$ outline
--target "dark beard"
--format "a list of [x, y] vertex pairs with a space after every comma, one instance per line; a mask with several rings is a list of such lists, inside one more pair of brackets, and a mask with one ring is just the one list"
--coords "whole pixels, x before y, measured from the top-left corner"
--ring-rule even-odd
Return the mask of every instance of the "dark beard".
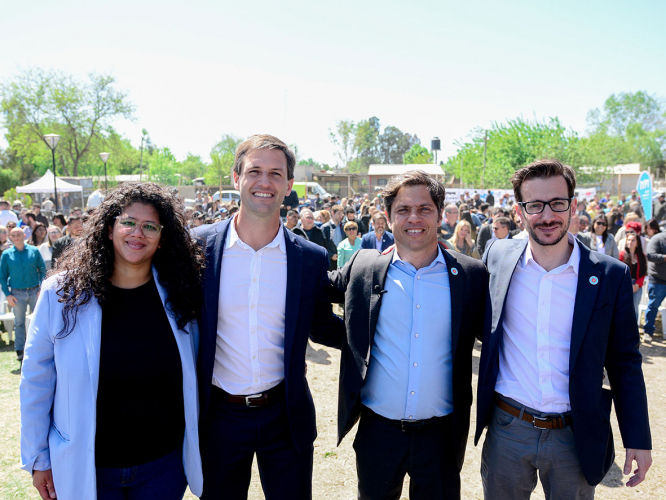
[[[525, 224], [530, 238], [538, 244], [542, 246], [552, 246], [558, 244], [567, 234], [570, 222], [571, 214], [569, 214], [569, 218], [566, 224], [566, 227], [563, 226], [561, 231], [557, 238], [551, 242], [545, 242], [540, 239], [537, 235], [535, 230], [531, 224]], [[544, 224], [539, 224], [540, 226]]]

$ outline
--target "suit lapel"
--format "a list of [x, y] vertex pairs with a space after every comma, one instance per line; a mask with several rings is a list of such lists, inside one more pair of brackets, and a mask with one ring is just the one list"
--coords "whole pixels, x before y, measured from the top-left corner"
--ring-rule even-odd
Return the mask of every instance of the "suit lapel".
[[91, 385], [93, 393], [93, 401], [96, 401], [99, 381], [100, 354], [101, 342], [102, 310], [98, 303], [96, 298], [93, 297], [87, 306], [85, 306], [79, 312], [76, 319], [75, 328], [80, 331], [84, 341]]
[[285, 237], [285, 241], [287, 260], [287, 278], [285, 312], [285, 333], [284, 356], [285, 374], [288, 373], [291, 349], [294, 341], [297, 321], [301, 299], [301, 288], [303, 276], [303, 251], [296, 237], [284, 227]]
[[205, 304], [207, 328], [201, 332], [202, 339], [202, 343], [206, 352], [215, 352], [215, 341], [217, 333], [217, 322], [219, 311], [219, 298], [221, 282], [221, 267], [224, 247], [230, 224], [234, 222], [232, 218], [227, 221], [221, 222], [218, 230], [213, 234], [207, 237], [205, 249], [205, 258], [206, 266], [204, 270], [204, 300]]
[[372, 269], [372, 286], [370, 291], [369, 312], [370, 327], [368, 340], [367, 351], [363, 351], [359, 350], [359, 352], [366, 352], [365, 365], [367, 367], [369, 363], [370, 353], [378, 320], [380, 310], [382, 293], [378, 293], [384, 290], [389, 267], [393, 259], [395, 248], [387, 253], [379, 255], [376, 259]]
[[599, 262], [595, 254], [588, 249], [583, 245], [579, 245], [580, 253], [580, 261], [572, 327], [571, 334], [570, 355], [569, 372], [572, 373], [585, 335], [587, 330], [597, 296], [599, 287], [603, 286], [602, 274], [599, 270], [595, 269], [595, 265]]
[[451, 303], [451, 350], [452, 356], [455, 356], [456, 351], [460, 334], [460, 328], [463, 310], [463, 301], [465, 274], [463, 269], [455, 258], [451, 252], [445, 251], [442, 247], [442, 252], [447, 268], [449, 276]]
[[496, 331], [502, 314], [506, 297], [513, 273], [528, 244], [528, 239], [523, 239], [521, 245], [511, 247], [504, 255], [501, 260], [497, 274], [493, 277], [491, 269], [491, 289], [493, 292], [491, 299], [493, 305], [492, 320], [492, 332]]

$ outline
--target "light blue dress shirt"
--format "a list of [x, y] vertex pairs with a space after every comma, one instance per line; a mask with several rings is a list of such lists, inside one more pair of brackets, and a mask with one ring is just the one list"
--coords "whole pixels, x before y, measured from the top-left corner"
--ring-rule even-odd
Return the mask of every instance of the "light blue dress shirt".
[[451, 302], [448, 270], [440, 249], [436, 259], [428, 266], [418, 270], [410, 264], [401, 260], [396, 251], [388, 272], [376, 329], [366, 380], [361, 392], [362, 403], [376, 413], [392, 420], [421, 420], [449, 414], [453, 411], [451, 333]]

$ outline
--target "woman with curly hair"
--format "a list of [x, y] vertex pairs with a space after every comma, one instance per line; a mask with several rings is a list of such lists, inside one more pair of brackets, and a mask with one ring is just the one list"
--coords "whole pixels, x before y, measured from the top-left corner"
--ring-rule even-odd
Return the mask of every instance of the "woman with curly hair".
[[186, 230], [181, 203], [173, 192], [156, 184], [125, 184], [111, 192], [86, 223], [82, 237], [68, 248], [58, 262], [58, 272], [44, 281], [29, 332], [20, 386], [22, 467], [33, 474], [33, 483], [43, 498], [76, 499], [181, 499], [188, 483], [192, 492], [200, 497], [203, 483], [197, 430], [198, 420], [196, 368], [198, 333], [195, 317], [201, 300], [200, 275], [204, 256]]

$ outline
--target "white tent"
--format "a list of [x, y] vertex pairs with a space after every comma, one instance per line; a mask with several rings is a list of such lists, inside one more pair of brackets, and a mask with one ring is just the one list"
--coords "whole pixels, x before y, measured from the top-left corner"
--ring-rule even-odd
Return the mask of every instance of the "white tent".
[[[32, 183], [24, 186], [20, 186], [16, 188], [17, 192], [22, 193], [54, 193], [54, 176], [50, 168], [44, 175], [43, 177]], [[58, 193], [71, 192], [82, 192], [83, 188], [79, 185], [69, 183], [57, 177], [56, 181], [56, 185]]]

